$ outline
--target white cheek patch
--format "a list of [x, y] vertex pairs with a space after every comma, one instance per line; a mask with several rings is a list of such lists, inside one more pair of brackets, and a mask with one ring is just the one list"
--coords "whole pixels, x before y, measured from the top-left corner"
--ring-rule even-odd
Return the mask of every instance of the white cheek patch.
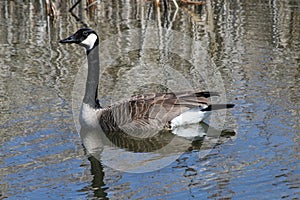
[[96, 35], [92, 33], [92, 34], [89, 35], [86, 39], [81, 42], [82, 45], [87, 47], [87, 49], [92, 49], [97, 39], [97, 36]]

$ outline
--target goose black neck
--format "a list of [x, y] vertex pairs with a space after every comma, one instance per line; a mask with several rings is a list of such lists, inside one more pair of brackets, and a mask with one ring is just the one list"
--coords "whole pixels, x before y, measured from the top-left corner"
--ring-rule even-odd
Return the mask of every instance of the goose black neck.
[[98, 93], [99, 75], [100, 66], [99, 57], [99, 50], [98, 46], [97, 46], [90, 50], [88, 50], [86, 51], [87, 55], [88, 65], [88, 71], [86, 83], [85, 95], [83, 101], [83, 103], [85, 103], [89, 105], [93, 108], [97, 108], [98, 106], [97, 97]]

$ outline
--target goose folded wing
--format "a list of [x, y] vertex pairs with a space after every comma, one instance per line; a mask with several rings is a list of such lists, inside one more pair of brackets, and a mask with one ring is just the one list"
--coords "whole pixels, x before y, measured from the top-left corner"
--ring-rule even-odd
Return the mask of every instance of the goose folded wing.
[[132, 130], [132, 131], [140, 129], [143, 130], [147, 129], [156, 130], [160, 130], [170, 121], [177, 116], [186, 111], [192, 108], [197, 107], [201, 107], [209, 105], [209, 96], [218, 96], [218, 94], [214, 92], [203, 92], [187, 91], [189, 92], [171, 93], [153, 93], [140, 95], [136, 96], [132, 96], [129, 100], [120, 102], [102, 110], [99, 119], [102, 128], [110, 130], [115, 130], [119, 129], [128, 131]]

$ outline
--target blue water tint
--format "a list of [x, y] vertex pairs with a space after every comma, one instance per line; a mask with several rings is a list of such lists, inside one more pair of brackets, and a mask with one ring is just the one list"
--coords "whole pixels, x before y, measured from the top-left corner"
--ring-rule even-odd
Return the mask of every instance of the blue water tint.
[[[22, 183], [12, 182], [12, 186], [20, 191], [15, 195], [10, 196], [11, 199], [27, 199], [25, 198], [34, 199], [38, 199], [42, 196], [47, 199], [68, 198], [72, 199], [78, 196], [76, 191], [79, 190], [87, 184], [79, 182], [81, 175], [81, 171], [79, 167], [80, 161], [76, 159], [72, 160], [68, 160], [67, 163], [61, 162], [63, 163], [55, 164], [38, 168], [34, 168], [26, 172], [18, 172], [22, 174], [17, 177], [9, 177], [15, 180], [22, 179]], [[23, 184], [26, 183], [26, 186]], [[72, 166], [70, 169], [70, 165]]]
[[[26, 118], [17, 118], [18, 115], [13, 119], [6, 122], [2, 127], [3, 134], [15, 127], [15, 130], [20, 130], [19, 135], [11, 138], [2, 144], [0, 149], [3, 155], [0, 166], [3, 175], [1, 179], [1, 185], [8, 185], [7, 189], [3, 190], [4, 197], [7, 196], [11, 199], [38, 199], [42, 196], [48, 199], [66, 198], [71, 198], [77, 196], [76, 191], [86, 186], [86, 183], [80, 181], [83, 169], [80, 165], [82, 164], [82, 159], [78, 158], [78, 154], [75, 148], [75, 142], [80, 142], [79, 136], [68, 127], [73, 126], [73, 120], [70, 112], [62, 112], [60, 101], [52, 101], [53, 104], [44, 104], [40, 101], [39, 106], [27, 106], [22, 109], [18, 109], [18, 113], [26, 113]], [[53, 110], [48, 113], [43, 113], [44, 108]], [[63, 120], [63, 124], [58, 123]], [[34, 115], [38, 112], [38, 116]]]
[[[71, 1], [57, 1], [58, 16], [52, 22], [50, 17], [45, 15], [45, 5], [39, 1], [30, 0], [21, 3], [16, 1], [0, 0], [0, 21], [1, 30], [0, 45], [0, 158], [0, 199], [102, 199], [106, 197], [113, 199], [298, 199], [300, 195], [300, 103], [300, 75], [299, 70], [300, 34], [300, 2], [293, 0], [275, 1], [226, 1], [212, 0], [201, 6], [190, 5], [179, 8], [176, 12], [172, 3], [166, 14], [162, 8], [158, 14], [150, 1], [98, 1], [99, 6], [90, 13], [82, 5], [82, 19], [98, 32], [101, 43], [110, 44], [106, 49], [113, 47], [116, 51], [111, 58], [115, 62], [110, 66], [104, 66], [99, 87], [100, 102], [110, 103], [116, 96], [129, 97], [135, 92], [160, 92], [170, 89], [157, 87], [149, 77], [163, 74], [161, 82], [173, 84], [181, 91], [180, 80], [174, 75], [179, 74], [194, 88], [207, 90], [207, 79], [214, 82], [212, 90], [223, 93], [227, 97], [219, 100], [236, 104], [235, 108], [228, 111], [224, 128], [234, 129], [236, 135], [214, 147], [206, 156], [201, 156], [198, 150], [183, 152], [179, 158], [162, 169], [145, 173], [128, 173], [103, 166], [104, 160], [91, 161], [84, 152], [79, 135], [75, 129], [72, 108], [72, 94], [77, 72], [85, 61], [84, 50], [74, 45], [66, 46], [59, 45], [58, 41], [72, 33], [82, 26], [67, 10], [71, 7]], [[177, 52], [192, 58], [186, 61], [171, 51], [175, 44]], [[167, 34], [173, 31], [183, 33], [183, 38], [174, 38]], [[157, 41], [148, 41], [148, 33], [152, 36], [157, 36]], [[223, 80], [215, 82], [215, 74], [220, 74]], [[146, 48], [148, 44], [157, 45], [157, 49]], [[137, 63], [142, 63], [147, 69], [138, 68]], [[138, 35], [132, 34], [133, 29], [138, 29]], [[161, 67], [150, 72], [151, 66]], [[141, 48], [130, 52], [132, 46]], [[172, 70], [168, 71], [164, 67], [170, 65]], [[183, 40], [179, 45], [175, 42]]]

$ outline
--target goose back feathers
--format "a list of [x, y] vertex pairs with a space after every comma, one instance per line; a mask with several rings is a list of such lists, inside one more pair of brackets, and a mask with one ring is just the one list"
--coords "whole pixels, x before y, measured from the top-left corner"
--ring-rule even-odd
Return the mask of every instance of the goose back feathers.
[[[153, 93], [134, 96], [127, 100], [115, 104], [106, 108], [101, 109], [97, 112], [97, 116], [102, 129], [106, 132], [117, 131], [123, 131], [130, 132], [138, 130], [151, 130], [155, 131], [163, 129], [174, 129], [173, 121], [172, 120], [184, 113], [194, 108], [199, 112], [203, 109], [216, 107], [218, 109], [229, 108], [234, 106], [231, 104], [223, 104], [211, 105], [209, 101], [209, 97], [214, 96], [220, 96], [215, 92], [189, 91], [174, 93]], [[199, 114], [197, 123], [203, 119]]]

